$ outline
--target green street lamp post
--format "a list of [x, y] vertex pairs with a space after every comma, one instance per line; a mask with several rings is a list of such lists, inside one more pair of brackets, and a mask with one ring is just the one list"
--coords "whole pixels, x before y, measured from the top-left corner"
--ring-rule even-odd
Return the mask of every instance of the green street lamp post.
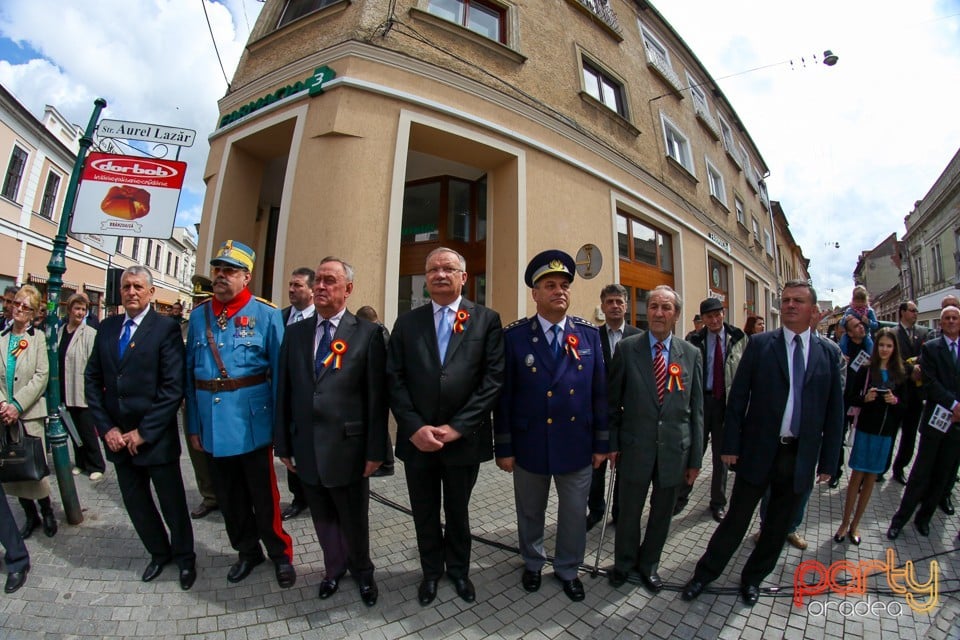
[[66, 194], [57, 235], [54, 240], [52, 253], [47, 268], [49, 272], [46, 335], [49, 365], [49, 380], [46, 396], [48, 413], [47, 438], [50, 444], [62, 503], [68, 522], [75, 525], [82, 522], [83, 518], [72, 470], [67, 442], [68, 436], [60, 415], [60, 378], [57, 337], [59, 300], [66, 266], [65, 258], [67, 245], [67, 234], [72, 216], [81, 173], [86, 155], [93, 142], [93, 134], [102, 110], [108, 105], [104, 99], [99, 98], [94, 101], [94, 109], [86, 129], [79, 142], [79, 148]]

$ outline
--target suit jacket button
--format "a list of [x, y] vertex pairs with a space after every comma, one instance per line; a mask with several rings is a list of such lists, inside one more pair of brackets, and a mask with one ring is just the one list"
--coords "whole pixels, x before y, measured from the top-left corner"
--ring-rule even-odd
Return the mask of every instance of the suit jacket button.
[[216, 398], [214, 398], [214, 403], [216, 404], [220, 403], [221, 399], [218, 397]]
[[571, 416], [570, 421], [573, 422], [577, 419], [576, 418], [575, 416]]
[[548, 418], [546, 422], [547, 422], [548, 425], [553, 423], [553, 422], [552, 418]]
[[572, 387], [569, 392], [570, 395], [574, 395], [575, 391]]
[[547, 396], [548, 398], [553, 396], [553, 395], [552, 391], [548, 391], [547, 394]]

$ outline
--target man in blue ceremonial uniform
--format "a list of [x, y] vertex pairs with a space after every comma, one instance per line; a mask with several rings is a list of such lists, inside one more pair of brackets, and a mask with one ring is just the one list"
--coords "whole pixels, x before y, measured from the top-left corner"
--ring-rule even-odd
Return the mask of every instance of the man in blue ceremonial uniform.
[[538, 313], [534, 317], [515, 322], [504, 330], [506, 369], [503, 390], [495, 416], [495, 462], [503, 470], [514, 474], [520, 552], [525, 564], [521, 582], [525, 590], [532, 592], [540, 588], [542, 568], [546, 561], [543, 543], [545, 515], [551, 479], [556, 483], [558, 496], [557, 537], [554, 571], [568, 597], [574, 601], [584, 600], [584, 590], [577, 571], [584, 558], [586, 539], [585, 514], [593, 469], [599, 467], [610, 447], [607, 426], [607, 386], [599, 332], [591, 322], [567, 315], [575, 263], [567, 253], [550, 249], [535, 256], [526, 269], [525, 282], [531, 289]]
[[186, 373], [188, 429], [191, 447], [206, 452], [214, 481], [214, 488], [231, 545], [240, 554], [226, 578], [233, 583], [243, 580], [264, 558], [261, 541], [275, 566], [278, 584], [285, 589], [293, 586], [297, 578], [292, 563], [292, 540], [282, 528], [272, 448], [278, 364], [284, 328], [281, 312], [269, 302], [252, 296], [248, 288], [255, 259], [254, 251], [242, 243], [227, 240], [211, 260], [214, 296], [211, 300], [196, 307], [190, 315], [187, 343]]

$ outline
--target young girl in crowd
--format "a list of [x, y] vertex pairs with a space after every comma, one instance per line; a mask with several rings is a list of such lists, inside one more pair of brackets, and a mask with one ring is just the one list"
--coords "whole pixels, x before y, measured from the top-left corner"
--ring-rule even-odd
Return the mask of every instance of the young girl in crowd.
[[[863, 285], [858, 285], [853, 290], [851, 303], [844, 311], [840, 324], [845, 326], [847, 318], [852, 315], [857, 317], [864, 325], [866, 329], [867, 339], [868, 344], [872, 349], [872, 337], [879, 327], [879, 322], [873, 309], [869, 306], [867, 289]], [[848, 353], [847, 349], [847, 345], [849, 338], [845, 333], [840, 339], [839, 346], [844, 354]]]
[[852, 543], [859, 546], [861, 539], [858, 526], [868, 503], [878, 474], [883, 472], [899, 424], [905, 407], [904, 399], [908, 378], [899, 354], [896, 334], [889, 328], [879, 330], [869, 367], [863, 367], [857, 372], [847, 389], [847, 400], [850, 405], [860, 409], [856, 424], [853, 447], [848, 464], [852, 471], [847, 490], [842, 521], [834, 537], [837, 543], [842, 542], [848, 534]]

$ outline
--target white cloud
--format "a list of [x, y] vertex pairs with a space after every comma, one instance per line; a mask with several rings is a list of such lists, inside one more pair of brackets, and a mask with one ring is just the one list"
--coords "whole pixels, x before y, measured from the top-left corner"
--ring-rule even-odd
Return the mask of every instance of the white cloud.
[[[792, 59], [795, 65], [783, 64], [717, 81], [745, 124], [770, 169], [768, 182], [771, 198], [781, 200], [793, 233], [810, 261], [814, 284], [838, 305], [848, 302], [857, 257], [894, 231], [903, 237], [903, 218], [932, 185], [960, 145], [960, 119], [955, 118], [960, 92], [954, 79], [960, 78], [960, 3], [955, 1], [917, 0], [908, 4], [891, 0], [796, 3], [734, 1], [708, 2], [659, 2], [657, 6], [716, 79]], [[838, 65], [828, 68], [819, 63], [825, 48], [841, 56]]]

